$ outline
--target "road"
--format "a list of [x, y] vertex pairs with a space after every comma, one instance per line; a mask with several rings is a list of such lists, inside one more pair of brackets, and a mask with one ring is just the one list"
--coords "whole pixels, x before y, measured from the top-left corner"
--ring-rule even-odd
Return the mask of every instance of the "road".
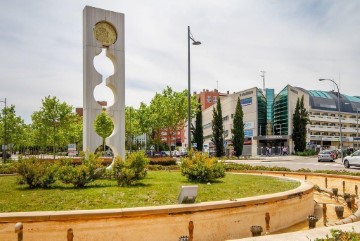
[[292, 156], [273, 156], [271, 157], [259, 157], [255, 159], [249, 160], [227, 160], [226, 162], [242, 163], [257, 166], [261, 165], [262, 166], [273, 167], [275, 166], [288, 168], [292, 170], [297, 170], [303, 168], [307, 168], [311, 170], [335, 170], [340, 171], [344, 170], [352, 172], [360, 172], [360, 167], [352, 167], [349, 169], [345, 168], [342, 164], [340, 158], [337, 159], [333, 162], [318, 162], [317, 156], [306, 157]]

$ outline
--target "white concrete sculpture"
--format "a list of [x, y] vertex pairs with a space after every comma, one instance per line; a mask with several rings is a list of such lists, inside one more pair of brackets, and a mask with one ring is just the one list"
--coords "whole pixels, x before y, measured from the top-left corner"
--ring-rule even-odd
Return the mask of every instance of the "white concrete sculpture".
[[114, 104], [105, 110], [114, 123], [114, 128], [113, 132], [106, 140], [106, 144], [113, 150], [114, 156], [121, 156], [124, 160], [125, 156], [125, 67], [124, 44], [124, 14], [86, 6], [83, 11], [83, 105], [84, 109], [83, 114], [83, 151], [95, 152], [96, 148], [102, 144], [102, 138], [94, 131], [94, 124], [95, 118], [102, 112], [102, 107], [97, 102], [94, 97], [94, 89], [102, 83], [102, 76], [96, 70], [93, 63], [94, 58], [101, 53], [102, 49], [106, 48], [106, 56], [111, 59], [114, 66], [114, 74], [110, 76], [106, 79], [106, 86], [110, 88], [114, 95]]

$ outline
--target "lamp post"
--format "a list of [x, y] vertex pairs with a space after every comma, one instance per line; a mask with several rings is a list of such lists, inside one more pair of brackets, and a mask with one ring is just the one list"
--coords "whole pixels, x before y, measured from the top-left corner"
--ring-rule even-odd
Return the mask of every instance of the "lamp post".
[[2, 152], [3, 156], [3, 162], [5, 162], [7, 158], [7, 151], [6, 153], [7, 145], [7, 120], [6, 116], [7, 108], [7, 101], [6, 103], [7, 99], [5, 97], [4, 99], [0, 99], [0, 102], [3, 102], [5, 106], [4, 113], [4, 140]]
[[341, 157], [341, 161], [343, 161], [343, 156], [342, 139], [342, 129], [341, 118], [340, 101], [340, 93], [339, 88], [335, 81], [331, 79], [319, 79], [319, 81], [322, 81], [327, 80], [333, 82], [337, 88], [338, 94], [337, 98], [338, 104], [338, 112], [339, 120], [340, 136], [340, 147]]
[[192, 35], [190, 30], [190, 26], [188, 26], [188, 148], [190, 151], [191, 145], [191, 90], [190, 86], [191, 88], [190, 82], [191, 84], [190, 67], [190, 40], [192, 40], [192, 44], [195, 45], [199, 45], [202, 43], [200, 42], [195, 40]]
[[356, 127], [357, 131], [357, 135], [356, 133], [357, 141], [357, 150], [359, 150], [359, 139], [358, 141], [359, 138], [358, 133], [359, 135], [358, 130], [359, 132], [358, 123], [358, 112], [359, 108], [355, 109], [357, 110], [356, 122], [357, 124], [356, 125], [357, 129]]

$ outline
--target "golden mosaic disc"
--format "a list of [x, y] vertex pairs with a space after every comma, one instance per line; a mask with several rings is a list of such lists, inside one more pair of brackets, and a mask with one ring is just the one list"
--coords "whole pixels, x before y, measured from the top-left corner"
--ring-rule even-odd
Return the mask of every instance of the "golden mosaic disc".
[[96, 24], [93, 30], [95, 38], [105, 47], [107, 47], [115, 43], [117, 38], [117, 35], [116, 30], [110, 23], [103, 21], [101, 21]]

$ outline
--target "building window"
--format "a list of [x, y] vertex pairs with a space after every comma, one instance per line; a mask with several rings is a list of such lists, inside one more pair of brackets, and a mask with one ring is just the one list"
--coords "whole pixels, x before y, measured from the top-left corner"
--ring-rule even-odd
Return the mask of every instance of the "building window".
[[207, 102], [210, 103], [211, 103], [211, 96], [207, 96]]
[[215, 95], [213, 98], [213, 102], [216, 103], [217, 103], [217, 97]]

